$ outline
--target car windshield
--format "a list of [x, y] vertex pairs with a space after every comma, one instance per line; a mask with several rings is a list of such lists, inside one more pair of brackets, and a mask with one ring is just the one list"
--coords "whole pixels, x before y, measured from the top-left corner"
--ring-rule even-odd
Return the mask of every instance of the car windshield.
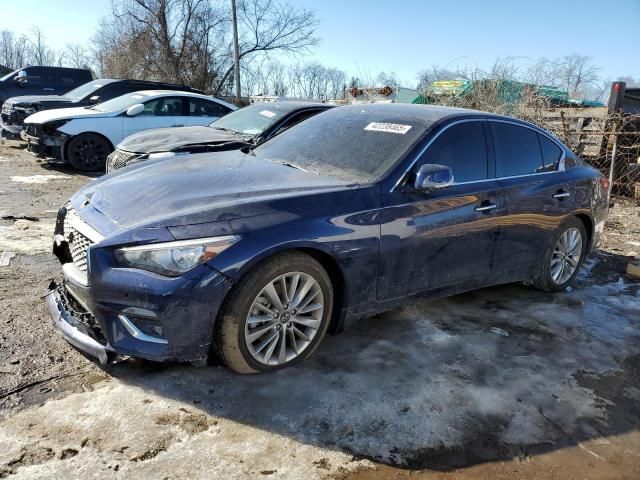
[[422, 136], [434, 120], [424, 116], [412, 106], [406, 105], [402, 108], [392, 105], [356, 105], [335, 108], [302, 122], [253, 150], [256, 156], [277, 163], [281, 163], [300, 168], [324, 175], [335, 176], [345, 180], [365, 183], [379, 178], [395, 165]]
[[66, 93], [65, 96], [73, 100], [71, 101], [77, 102], [83, 99], [91, 94], [95, 91], [108, 83], [103, 80], [95, 80], [84, 84]]
[[11, 72], [0, 78], [0, 81], [4, 81], [16, 75], [20, 70], [20, 69]]
[[133, 93], [129, 93], [97, 105], [87, 108], [89, 108], [103, 112], [115, 112], [126, 109], [131, 106], [141, 103], [150, 98], [148, 96], [140, 94], [138, 91]]
[[209, 126], [216, 129], [229, 130], [245, 135], [253, 137], [259, 135], [285, 115], [291, 111], [291, 109], [281, 105], [260, 103], [251, 105], [228, 114], [213, 122]]

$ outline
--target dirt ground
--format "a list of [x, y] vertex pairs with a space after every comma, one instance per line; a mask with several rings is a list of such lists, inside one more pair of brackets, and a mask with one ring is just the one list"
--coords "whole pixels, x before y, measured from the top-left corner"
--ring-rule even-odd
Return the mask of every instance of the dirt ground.
[[129, 361], [101, 369], [55, 335], [42, 298], [49, 279], [60, 275], [59, 263], [48, 253], [56, 210], [75, 190], [93, 178], [36, 161], [15, 141], [0, 147], [0, 216], [25, 217], [0, 219], [0, 252], [15, 253], [8, 266], [0, 266], [0, 478], [182, 478], [483, 479], [597, 479], [640, 478], [640, 283], [624, 274], [627, 262], [640, 253], [640, 208], [633, 201], [615, 198], [599, 249], [590, 257], [573, 290], [552, 295], [516, 285], [487, 289], [438, 301], [426, 302], [351, 324], [342, 335], [327, 338], [315, 356], [304, 364], [272, 374], [242, 377], [221, 368]]

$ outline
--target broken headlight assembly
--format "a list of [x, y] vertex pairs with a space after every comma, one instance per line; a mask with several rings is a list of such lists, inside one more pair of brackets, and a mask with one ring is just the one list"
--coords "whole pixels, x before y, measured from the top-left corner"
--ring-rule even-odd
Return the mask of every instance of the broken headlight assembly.
[[67, 123], [68, 123], [69, 120], [59, 120], [61, 121], [57, 121], [44, 124], [42, 128], [43, 128], [43, 132], [48, 135], [54, 135], [62, 132], [57, 132], [57, 128], [58, 129]]
[[240, 237], [236, 235], [225, 236], [145, 245], [117, 249], [114, 253], [117, 262], [121, 267], [135, 268], [153, 272], [164, 276], [175, 277], [185, 273], [197, 266], [215, 257], [238, 241]]
[[14, 105], [14, 110], [19, 113], [23, 114], [30, 115], [36, 112], [37, 110], [36, 108], [32, 106], [28, 106]]

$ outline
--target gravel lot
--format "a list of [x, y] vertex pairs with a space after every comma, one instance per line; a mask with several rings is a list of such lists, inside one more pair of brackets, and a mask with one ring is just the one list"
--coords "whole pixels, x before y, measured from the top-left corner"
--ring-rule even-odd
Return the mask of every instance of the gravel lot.
[[302, 365], [269, 375], [237, 376], [223, 368], [130, 361], [100, 369], [54, 334], [42, 296], [50, 278], [59, 276], [59, 262], [48, 252], [56, 210], [75, 190], [93, 178], [60, 168], [54, 169], [28, 155], [16, 141], [0, 147], [0, 215], [33, 216], [39, 219], [0, 220], [0, 252], [14, 252], [9, 265], [0, 268], [0, 478], [328, 478], [343, 479], [422, 478], [453, 479], [488, 478], [640, 478], [640, 283], [623, 274], [628, 261], [640, 252], [640, 208], [630, 200], [615, 199], [599, 251], [591, 256], [574, 289], [554, 296], [517, 285], [486, 289], [448, 299], [422, 303], [352, 324], [342, 335], [327, 338], [314, 357]]

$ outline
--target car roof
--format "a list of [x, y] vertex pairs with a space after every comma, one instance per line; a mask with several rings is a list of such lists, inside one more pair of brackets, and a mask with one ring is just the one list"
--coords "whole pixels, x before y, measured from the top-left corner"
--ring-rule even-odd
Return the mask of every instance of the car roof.
[[372, 103], [370, 104], [353, 104], [341, 107], [336, 111], [360, 110], [381, 115], [390, 118], [402, 119], [403, 118], [410, 119], [419, 124], [429, 127], [437, 122], [441, 120], [454, 120], [457, 118], [467, 118], [475, 116], [485, 119], [492, 119], [503, 120], [528, 126], [544, 132], [544, 130], [532, 123], [516, 118], [483, 111], [454, 107], [434, 105], [414, 104], [408, 104]]
[[174, 90], [151, 89], [149, 90], [142, 90], [131, 92], [129, 93], [134, 94], [138, 94], [146, 96], [155, 96], [159, 97], [180, 95], [201, 98], [211, 100], [219, 100], [214, 97], [199, 93], [190, 91]]
[[134, 94], [141, 95], [148, 97], [159, 97], [174, 96], [178, 95], [204, 99], [218, 103], [236, 111], [237, 107], [225, 101], [215, 97], [207, 95], [194, 92], [177, 90], [138, 90], [140, 91], [130, 92], [130, 94]]
[[266, 108], [273, 107], [283, 109], [291, 110], [305, 108], [331, 108], [335, 107], [335, 105], [318, 102], [307, 101], [291, 100], [284, 100], [286, 101], [270, 102], [257, 102], [249, 106], [262, 106]]
[[124, 83], [137, 84], [141, 85], [148, 86], [152, 89], [156, 87], [155, 89], [161, 89], [161, 87], [166, 87], [168, 86], [177, 88], [184, 89], [184, 91], [188, 91], [200, 93], [204, 93], [202, 91], [185, 85], [181, 85], [175, 84], [168, 82], [158, 82], [149, 80], [145, 80], [116, 78], [101, 78], [97, 79], [94, 79], [107, 83], [119, 82]]

